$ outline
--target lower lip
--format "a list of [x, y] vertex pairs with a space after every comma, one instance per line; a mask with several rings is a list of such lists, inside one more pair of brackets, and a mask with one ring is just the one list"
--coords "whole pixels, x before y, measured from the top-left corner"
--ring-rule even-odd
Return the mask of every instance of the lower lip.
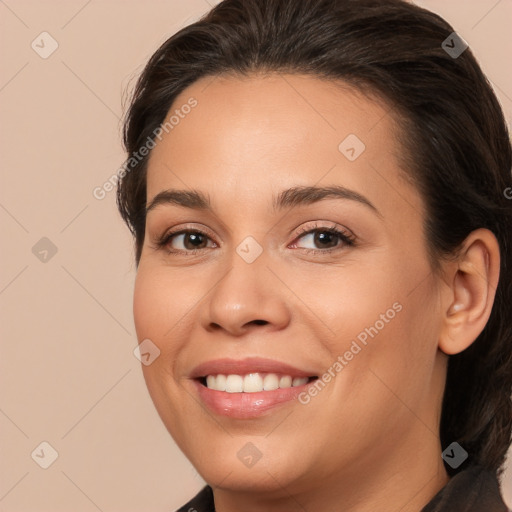
[[308, 383], [300, 386], [252, 393], [231, 393], [209, 389], [196, 379], [193, 382], [197, 389], [200, 397], [205, 405], [212, 411], [217, 414], [234, 418], [243, 419], [255, 418], [272, 409], [294, 400], [309, 385], [314, 381]]

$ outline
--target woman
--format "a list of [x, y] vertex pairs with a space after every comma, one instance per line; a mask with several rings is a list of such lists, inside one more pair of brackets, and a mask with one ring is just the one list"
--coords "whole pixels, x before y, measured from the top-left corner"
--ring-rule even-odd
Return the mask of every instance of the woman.
[[126, 120], [124, 136], [129, 159], [118, 188], [118, 208], [135, 237], [137, 275], [134, 296], [134, 316], [138, 338], [149, 354], [143, 368], [148, 390], [167, 429], [208, 485], [180, 510], [257, 511], [327, 510], [360, 511], [505, 511], [498, 480], [511, 439], [512, 335], [509, 313], [512, 293], [510, 138], [498, 102], [466, 43], [439, 16], [400, 0], [225, 0], [199, 21], [177, 32], [153, 55], [138, 82]]

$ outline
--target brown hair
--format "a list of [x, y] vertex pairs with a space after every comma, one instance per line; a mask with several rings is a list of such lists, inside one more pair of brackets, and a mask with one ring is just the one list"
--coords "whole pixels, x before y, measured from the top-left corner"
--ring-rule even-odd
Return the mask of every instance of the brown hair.
[[[506, 197], [511, 185], [512, 154], [510, 140], [503, 114], [492, 90], [469, 48], [456, 57], [448, 53], [441, 45], [454, 31], [448, 23], [435, 14], [402, 0], [224, 0], [197, 22], [182, 29], [166, 41], [150, 59], [137, 83], [124, 126], [124, 143], [129, 157], [155, 136], [154, 132], [163, 122], [177, 95], [199, 78], [229, 73], [245, 76], [255, 72], [282, 72], [306, 74], [345, 82], [357, 89], [376, 94], [386, 99], [402, 129], [400, 138], [405, 150], [408, 173], [420, 192], [426, 205], [425, 231], [434, 272], [440, 259], [453, 255], [470, 232], [478, 228], [489, 228], [499, 240], [501, 259], [500, 279], [490, 319], [482, 333], [468, 349], [449, 358], [440, 429], [442, 448], [457, 440], [469, 454], [468, 461], [457, 470], [445, 466], [450, 476], [470, 464], [480, 464], [500, 474], [511, 439], [512, 415], [512, 330], [510, 318], [512, 299], [512, 253], [510, 231], [512, 223], [512, 201]], [[147, 155], [120, 179], [117, 194], [118, 207], [135, 238], [136, 264], [140, 259], [145, 233], [146, 179]]]

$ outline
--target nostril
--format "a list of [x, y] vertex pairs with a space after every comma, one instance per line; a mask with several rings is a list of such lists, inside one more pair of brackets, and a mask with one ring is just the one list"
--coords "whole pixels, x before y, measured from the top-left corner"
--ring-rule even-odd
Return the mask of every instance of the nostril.
[[261, 320], [256, 320], [252, 322], [258, 325], [264, 325], [268, 322], [267, 321]]

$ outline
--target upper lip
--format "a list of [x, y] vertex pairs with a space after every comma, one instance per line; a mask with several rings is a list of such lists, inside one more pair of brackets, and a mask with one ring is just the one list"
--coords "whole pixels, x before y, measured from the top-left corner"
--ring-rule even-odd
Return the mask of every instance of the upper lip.
[[190, 378], [201, 378], [210, 375], [215, 375], [222, 374], [226, 375], [233, 374], [244, 375], [250, 373], [273, 373], [287, 375], [294, 377], [309, 377], [316, 376], [314, 373], [303, 370], [282, 362], [270, 359], [254, 357], [239, 360], [227, 358], [213, 360], [202, 363], [195, 367], [190, 374]]

